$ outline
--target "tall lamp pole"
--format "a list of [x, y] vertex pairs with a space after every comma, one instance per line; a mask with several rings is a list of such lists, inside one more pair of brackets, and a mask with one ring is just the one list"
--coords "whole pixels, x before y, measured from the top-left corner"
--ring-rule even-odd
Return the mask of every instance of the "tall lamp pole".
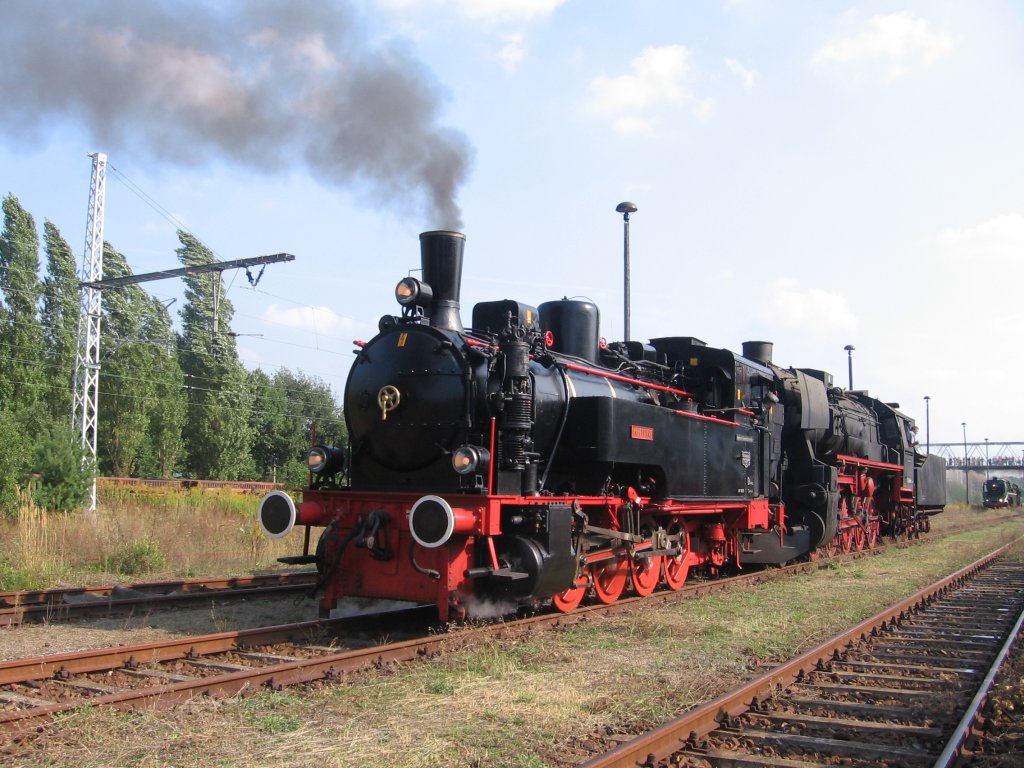
[[986, 480], [990, 479], [989, 478], [989, 439], [984, 437], [985, 447], [985, 458], [986, 462], [985, 473]]
[[852, 345], [849, 344], [844, 347], [848, 354], [848, 377], [849, 383], [848, 390], [853, 391], [852, 357], [852, 352], [856, 348]]
[[926, 406], [926, 454], [930, 452], [930, 409], [929, 409], [931, 397], [926, 395], [924, 399]]
[[626, 201], [621, 203], [616, 207], [616, 211], [623, 214], [624, 228], [624, 341], [630, 341], [630, 264], [629, 229], [630, 214], [637, 212], [638, 208], [634, 203]]
[[965, 504], [969, 507], [969, 469], [967, 449], [966, 422], [962, 422], [964, 446], [964, 460], [965, 482]]

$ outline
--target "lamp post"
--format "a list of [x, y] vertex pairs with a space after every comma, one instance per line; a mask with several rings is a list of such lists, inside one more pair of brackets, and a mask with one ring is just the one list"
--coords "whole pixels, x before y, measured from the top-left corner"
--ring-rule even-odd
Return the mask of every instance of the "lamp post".
[[985, 459], [986, 463], [985, 470], [985, 474], [986, 482], [989, 478], [989, 439], [984, 437], [985, 447]]
[[634, 203], [626, 201], [621, 203], [616, 207], [616, 211], [623, 214], [624, 228], [624, 341], [630, 341], [630, 262], [629, 229], [630, 214], [635, 213], [638, 209]]
[[848, 354], [848, 390], [853, 391], [852, 357], [852, 352], [856, 348], [852, 345], [849, 344], [844, 347]]
[[930, 396], [925, 395], [924, 399], [926, 406], [926, 454], [930, 452], [930, 412], [929, 408], [930, 404]]
[[967, 449], [966, 422], [962, 422], [964, 447], [964, 460], [965, 482], [965, 505], [969, 506], [969, 469]]

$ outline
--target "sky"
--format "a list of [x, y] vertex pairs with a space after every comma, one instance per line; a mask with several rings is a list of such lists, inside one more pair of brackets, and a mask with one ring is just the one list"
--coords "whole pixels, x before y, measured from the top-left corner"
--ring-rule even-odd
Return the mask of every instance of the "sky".
[[[854, 384], [915, 417], [932, 442], [1024, 441], [1024, 420], [1012, 406], [1024, 379], [1021, 337], [1024, 230], [1024, 6], [1011, 0], [872, 2], [757, 0], [429, 0], [170, 2], [2, 0], [5, 23], [0, 29], [0, 196], [12, 192], [37, 221], [52, 220], [82, 258], [93, 151], [108, 155], [104, 235], [137, 274], [176, 267], [177, 228], [185, 226], [225, 261], [286, 251], [296, 260], [268, 266], [255, 288], [239, 270], [225, 273], [240, 357], [248, 368], [301, 370], [328, 383], [340, 400], [356, 340], [372, 338], [381, 315], [400, 314], [392, 292], [397, 281], [419, 267], [419, 232], [452, 227], [467, 234], [461, 312], [468, 325], [474, 302], [508, 298], [534, 304], [564, 297], [584, 297], [600, 306], [602, 335], [612, 342], [623, 337], [623, 220], [615, 206], [630, 200], [631, 338], [680, 335], [739, 351], [744, 340], [772, 340], [775, 364], [828, 370], [845, 388], [851, 344]], [[145, 283], [148, 292], [182, 309], [181, 281]]]

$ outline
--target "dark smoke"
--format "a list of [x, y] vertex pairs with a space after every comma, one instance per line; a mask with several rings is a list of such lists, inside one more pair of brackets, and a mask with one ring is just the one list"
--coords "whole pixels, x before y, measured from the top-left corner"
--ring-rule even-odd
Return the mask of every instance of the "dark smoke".
[[279, 170], [302, 162], [316, 176], [335, 185], [354, 185], [404, 215], [423, 213], [433, 227], [461, 227], [456, 195], [467, 174], [471, 151], [465, 136], [438, 124], [442, 90], [425, 69], [396, 43], [368, 44], [349, 5], [337, 0], [241, 0], [209, 4], [136, 0], [6, 0], [0, 20], [0, 125], [17, 138], [36, 140], [55, 120], [70, 119], [84, 123], [97, 147], [107, 152], [142, 149], [165, 161], [194, 165], [223, 157], [256, 169]]

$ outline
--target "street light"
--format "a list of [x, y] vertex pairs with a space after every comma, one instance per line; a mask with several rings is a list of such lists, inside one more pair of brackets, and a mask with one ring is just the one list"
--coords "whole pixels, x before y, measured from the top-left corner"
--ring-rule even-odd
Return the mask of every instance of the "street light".
[[923, 397], [926, 404], [926, 454], [930, 453], [930, 413], [929, 409], [931, 397], [927, 395]]
[[986, 460], [985, 475], [987, 481], [989, 478], [989, 439], [984, 437], [985, 447], [985, 462]]
[[634, 203], [626, 201], [621, 203], [616, 207], [616, 211], [623, 214], [624, 228], [624, 341], [630, 341], [630, 259], [629, 236], [629, 222], [631, 213], [635, 213], [638, 209]]
[[969, 470], [967, 448], [966, 423], [967, 422], [962, 422], [964, 447], [964, 460], [965, 482], [965, 505], [969, 506]]
[[844, 347], [848, 354], [848, 369], [849, 383], [848, 390], [853, 391], [852, 359], [852, 352], [856, 348], [852, 345], [849, 344]]

